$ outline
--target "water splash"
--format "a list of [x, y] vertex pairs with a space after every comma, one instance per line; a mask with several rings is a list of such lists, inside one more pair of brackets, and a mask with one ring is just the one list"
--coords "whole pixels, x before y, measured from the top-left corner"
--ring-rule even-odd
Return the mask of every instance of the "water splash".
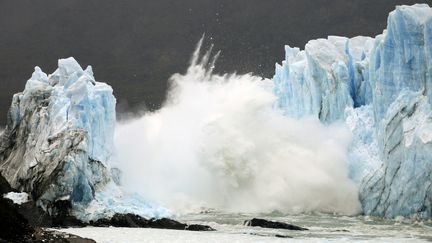
[[275, 99], [270, 81], [250, 74], [241, 75], [233, 74], [218, 75], [212, 72], [219, 53], [212, 57], [210, 48], [204, 55], [200, 55], [203, 39], [201, 39], [192, 57], [190, 66], [185, 74], [174, 74], [170, 80], [170, 88], [167, 100], [161, 109], [155, 112], [149, 112], [139, 118], [118, 124], [115, 138], [125, 186], [140, 193], [144, 196], [170, 208], [177, 212], [184, 212], [204, 207], [237, 212], [264, 212], [279, 211], [285, 213], [316, 212], [333, 212], [345, 214], [357, 214], [360, 209], [356, 187], [348, 178], [346, 150], [351, 138], [350, 132], [342, 125], [323, 126], [317, 119], [308, 118], [300, 120], [289, 119], [271, 107]]

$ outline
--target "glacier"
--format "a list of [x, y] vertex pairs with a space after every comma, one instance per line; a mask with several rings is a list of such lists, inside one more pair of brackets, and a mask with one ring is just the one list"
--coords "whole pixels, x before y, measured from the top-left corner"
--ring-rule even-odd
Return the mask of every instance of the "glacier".
[[84, 70], [73, 57], [58, 60], [58, 69], [50, 75], [45, 74], [40, 68], [36, 67], [23, 92], [15, 94], [7, 118], [7, 125], [0, 138], [0, 171], [13, 188], [31, 195], [32, 200], [52, 215], [58, 213], [56, 202], [63, 200], [71, 202], [73, 214], [78, 218], [85, 221], [111, 216], [115, 213], [133, 213], [146, 217], [158, 217], [168, 215], [167, 211], [144, 200], [135, 194], [126, 192], [119, 184], [120, 173], [116, 166], [115, 151], [113, 139], [116, 120], [115, 107], [116, 101], [111, 87], [104, 83], [95, 81], [91, 65]]
[[397, 6], [395, 10], [389, 14], [387, 28], [382, 34], [373, 38], [360, 36], [352, 38], [330, 36], [326, 39], [310, 40], [303, 50], [286, 46], [285, 50], [286, 56], [281, 65], [276, 64], [274, 81], [274, 92], [278, 98], [274, 106], [282, 110], [285, 115], [297, 118], [307, 116], [317, 117], [325, 124], [343, 121], [352, 130], [353, 138], [349, 150], [350, 177], [359, 184], [362, 207], [365, 214], [392, 218], [398, 216], [414, 217], [424, 219], [432, 217], [432, 132], [431, 128], [432, 116], [431, 108], [432, 92], [432, 10], [428, 4], [417, 4], [410, 6]]
[[[309, 117], [318, 118], [323, 124], [344, 123], [352, 133], [352, 141], [348, 148], [349, 176], [360, 188], [359, 196], [364, 214], [392, 218], [399, 216], [427, 219], [432, 217], [432, 86], [432, 10], [428, 4], [418, 4], [411, 6], [399, 6], [389, 15], [387, 29], [375, 38], [361, 36], [350, 38], [335, 36], [309, 41], [303, 49], [285, 46], [285, 60], [276, 66], [271, 88], [277, 98], [273, 106], [289, 117], [296, 118]], [[58, 213], [57, 201], [71, 201], [73, 215], [84, 221], [110, 217], [116, 213], [131, 213], [146, 217], [157, 218], [170, 216], [170, 211], [142, 198], [137, 194], [125, 190], [121, 185], [115, 146], [113, 140], [116, 122], [115, 107], [116, 102], [111, 86], [96, 81], [90, 66], [83, 70], [74, 58], [59, 59], [57, 70], [48, 76], [37, 66], [22, 92], [14, 95], [7, 119], [7, 125], [0, 135], [0, 172], [14, 188], [29, 195], [29, 200], [33, 200], [51, 215]], [[264, 89], [271, 86], [263, 83]]]

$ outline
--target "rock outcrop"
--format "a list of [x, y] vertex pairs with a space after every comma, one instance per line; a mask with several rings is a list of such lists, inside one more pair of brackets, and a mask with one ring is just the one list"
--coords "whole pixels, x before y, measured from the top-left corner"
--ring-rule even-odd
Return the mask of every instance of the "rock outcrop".
[[0, 242], [18, 242], [16, 243], [27, 242], [36, 243], [41, 242], [84, 243], [94, 243], [95, 241], [68, 234], [41, 229], [41, 227], [52, 227], [51, 221], [42, 221], [41, 217], [49, 218], [50, 217], [34, 204], [26, 203], [20, 205], [16, 204], [11, 200], [3, 197], [6, 193], [13, 191], [13, 190], [3, 177], [0, 175], [0, 187], [1, 191], [0, 202]]
[[280, 229], [293, 230], [302, 231], [307, 230], [309, 229], [305, 228], [290, 224], [282, 222], [272, 221], [266, 220], [264, 219], [254, 218], [250, 220], [246, 220], [244, 223], [244, 225], [248, 226], [257, 227], [267, 228]]

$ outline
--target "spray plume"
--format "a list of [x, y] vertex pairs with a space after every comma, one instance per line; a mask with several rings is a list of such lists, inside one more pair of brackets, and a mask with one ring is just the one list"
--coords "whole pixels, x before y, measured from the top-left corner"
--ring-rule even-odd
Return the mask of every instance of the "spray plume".
[[233, 212], [243, 212], [262, 213], [277, 211], [284, 213], [323, 212], [334, 212], [344, 214], [356, 214], [360, 210], [356, 186], [348, 178], [346, 151], [351, 138], [350, 133], [343, 125], [324, 126], [317, 119], [309, 118], [296, 120], [285, 117], [278, 111], [272, 108], [275, 98], [271, 90], [271, 81], [250, 74], [240, 75], [233, 74], [217, 75], [212, 72], [219, 53], [211, 58], [211, 47], [200, 59], [200, 51], [203, 41], [203, 37], [198, 44], [191, 60], [190, 66], [185, 74], [175, 74], [170, 78], [171, 85], [166, 103], [159, 111], [146, 113], [142, 117], [118, 124], [115, 138], [125, 186], [131, 190], [138, 191], [145, 197], [160, 203], [178, 212], [189, 212], [204, 207]]

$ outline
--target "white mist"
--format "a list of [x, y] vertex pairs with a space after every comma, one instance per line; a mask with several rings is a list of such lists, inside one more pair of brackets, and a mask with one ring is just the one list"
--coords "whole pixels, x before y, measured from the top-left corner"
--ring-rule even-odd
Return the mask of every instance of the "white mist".
[[344, 214], [355, 214], [360, 212], [356, 186], [348, 177], [346, 150], [351, 138], [350, 132], [342, 125], [324, 126], [316, 119], [309, 119], [296, 120], [285, 117], [271, 107], [275, 99], [271, 91], [271, 82], [249, 74], [243, 75], [228, 74], [221, 76], [212, 73], [215, 58], [211, 61], [209, 51], [199, 60], [201, 40], [186, 73], [172, 75], [168, 101], [159, 111], [146, 113], [142, 117], [118, 124], [115, 136], [123, 182], [126, 187], [177, 212], [187, 212], [205, 207], [234, 212], [247, 212], [262, 213], [276, 211], [287, 213], [316, 212], [334, 212]]

